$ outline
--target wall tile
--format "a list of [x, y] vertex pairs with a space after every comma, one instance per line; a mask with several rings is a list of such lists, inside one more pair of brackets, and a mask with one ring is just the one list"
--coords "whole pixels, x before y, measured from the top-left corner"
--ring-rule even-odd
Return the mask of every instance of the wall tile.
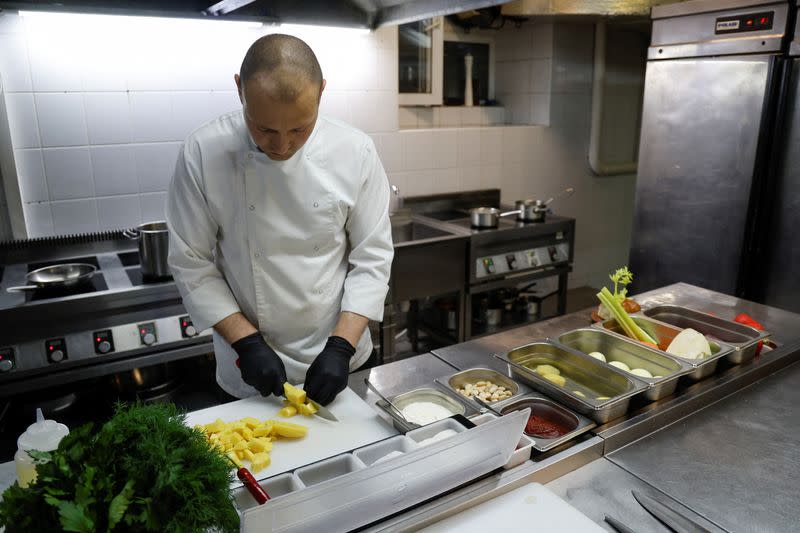
[[165, 216], [165, 210], [167, 194], [166, 192], [158, 192], [154, 193], [145, 193], [140, 195], [140, 201], [142, 217], [142, 222], [147, 222], [164, 220]]
[[22, 17], [15, 13], [9, 11], [0, 12], [0, 33], [20, 33], [24, 32], [24, 27]]
[[452, 130], [435, 130], [431, 132], [432, 148], [432, 164], [432, 168], [453, 168], [457, 166], [457, 132]]
[[381, 141], [379, 151], [379, 155], [384, 168], [387, 173], [395, 173], [401, 171], [403, 168], [402, 153], [401, 134], [397, 133], [389, 133], [387, 134], [381, 134]]
[[524, 159], [524, 155], [526, 150], [525, 143], [525, 127], [504, 127], [502, 130], [502, 144], [503, 162], [520, 162]]
[[511, 82], [515, 92], [531, 92], [531, 70], [532, 60], [525, 60], [521, 61], [513, 62], [514, 67], [512, 73]]
[[398, 78], [398, 65], [395, 59], [397, 54], [396, 49], [384, 48], [378, 49], [377, 68], [378, 77], [377, 84], [378, 91], [387, 91], [397, 93], [399, 85]]
[[502, 160], [502, 128], [481, 128], [480, 133], [481, 164], [486, 165], [499, 164]]
[[139, 189], [133, 147], [129, 145], [121, 146], [99, 146], [91, 147], [90, 151], [95, 187], [95, 191], [98, 196], [107, 196], [138, 193]]
[[95, 199], [81, 199], [77, 200], [56, 201], [51, 203], [53, 217], [54, 231], [56, 235], [63, 235], [81, 233], [96, 232], [99, 228], [96, 201]]
[[83, 87], [81, 77], [82, 62], [86, 51], [80, 39], [58, 39], [56, 43], [48, 29], [43, 28], [27, 31], [27, 41], [31, 66], [32, 83], [35, 91], [44, 92], [80, 91]]
[[132, 127], [132, 142], [151, 142], [179, 140], [175, 135], [173, 130], [169, 125], [172, 115], [171, 94], [166, 92], [131, 92], [129, 98], [131, 107]]
[[212, 117], [218, 117], [233, 111], [238, 111], [242, 108], [237, 91], [213, 91], [210, 96], [210, 100], [209, 104], [212, 111], [213, 109]]
[[461, 185], [465, 191], [480, 189], [481, 187], [481, 166], [470, 166], [468, 167], [459, 168], [460, 174], [460, 179]]
[[418, 117], [416, 112], [416, 108], [403, 106], [398, 108], [398, 120], [400, 129], [417, 128], [418, 126]]
[[6, 92], [28, 92], [32, 91], [32, 85], [27, 47], [25, 40], [24, 34], [6, 34], [0, 33], [0, 72], [2, 76], [3, 87]]
[[44, 164], [49, 191], [50, 200], [62, 200], [93, 197], [95, 193], [93, 181], [90, 153], [88, 147], [78, 148], [55, 148], [43, 150]]
[[528, 122], [532, 124], [543, 125], [549, 125], [551, 118], [551, 97], [549, 93], [543, 93], [530, 95], [530, 118]]
[[429, 169], [433, 167], [433, 152], [432, 147], [431, 132], [427, 131], [421, 131], [409, 130], [400, 133], [403, 164], [403, 170], [414, 170]]
[[440, 126], [445, 127], [461, 127], [462, 125], [461, 107], [449, 107], [436, 108], [439, 110], [440, 118]]
[[391, 132], [398, 130], [398, 119], [396, 110], [396, 100], [389, 92], [365, 91], [354, 91], [347, 93], [352, 125], [366, 132]]
[[481, 161], [481, 130], [477, 128], [465, 129], [458, 130], [457, 147], [457, 158], [459, 166], [464, 167], [480, 165]]
[[50, 236], [54, 234], [53, 219], [50, 203], [48, 202], [41, 203], [23, 204], [23, 210], [28, 237], [32, 238]]
[[99, 226], [101, 230], [108, 230], [128, 228], [135, 226], [141, 223], [141, 211], [139, 195], [129, 195], [127, 196], [122, 196], [102, 197], [97, 199], [97, 207], [99, 222]]
[[217, 116], [216, 110], [211, 107], [211, 92], [201, 91], [196, 92], [176, 92], [171, 94], [171, 100], [172, 116], [170, 126], [172, 130], [171, 138], [178, 140], [184, 140], [193, 131], [203, 124], [211, 120]]
[[128, 89], [127, 79], [132, 58], [136, 56], [136, 52], [132, 48], [137, 44], [121, 42], [116, 46], [89, 46], [84, 49], [84, 55], [81, 59], [80, 77], [83, 90], [89, 92], [111, 91], [116, 92], [122, 92]]
[[532, 47], [532, 58], [549, 58], [553, 56], [553, 45], [554, 25], [551, 23], [542, 23], [533, 25], [531, 49]]
[[331, 91], [325, 90], [323, 93], [320, 106], [320, 114], [349, 123], [351, 123], [351, 119], [349, 111], [349, 105], [346, 92], [342, 91]]
[[481, 173], [480, 178], [480, 188], [496, 188], [503, 189], [504, 182], [502, 165], [498, 163], [499, 164], [481, 165], [480, 170]]
[[14, 150], [14, 156], [16, 164], [19, 183], [22, 201], [28, 203], [45, 201], [49, 200], [49, 195], [45, 176], [44, 167], [41, 150], [37, 149]]
[[461, 116], [462, 126], [468, 127], [471, 126], [480, 126], [484, 125], [484, 118], [482, 110], [480, 107], [461, 107]]
[[28, 93], [6, 93], [5, 98], [12, 143], [14, 148], [36, 148], [41, 145], [39, 135], [37, 118], [33, 95]]
[[85, 93], [85, 102], [89, 142], [93, 144], [114, 144], [129, 143], [131, 139], [131, 124], [130, 109], [127, 94], [122, 92], [111, 93]]
[[43, 147], [75, 146], [88, 144], [87, 128], [84, 108], [83, 95], [79, 93], [37, 93], [35, 97], [40, 134]]
[[432, 108], [428, 107], [417, 107], [416, 111], [418, 119], [417, 128], [433, 128], [433, 112]]
[[530, 82], [530, 91], [536, 93], [549, 93], [550, 91], [552, 64], [550, 59], [536, 59], [531, 61], [531, 66], [530, 73], [531, 77]]
[[166, 191], [173, 176], [180, 143], [160, 143], [158, 144], [141, 144], [133, 147], [140, 192], [144, 193], [149, 192]]
[[483, 108], [484, 113], [486, 116], [486, 124], [492, 126], [503, 125], [505, 122], [505, 109], [502, 107], [487, 107]]

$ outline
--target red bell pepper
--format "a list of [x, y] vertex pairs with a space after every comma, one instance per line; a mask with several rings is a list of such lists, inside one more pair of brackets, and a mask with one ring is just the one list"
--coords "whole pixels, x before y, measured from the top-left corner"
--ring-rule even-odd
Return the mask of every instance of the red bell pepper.
[[[753, 328], [759, 330], [764, 330], [763, 326], [749, 315], [745, 313], [740, 313], [735, 317], [734, 321]], [[759, 341], [757, 346], [755, 355], [758, 356], [762, 349], [763, 345], [763, 341]]]

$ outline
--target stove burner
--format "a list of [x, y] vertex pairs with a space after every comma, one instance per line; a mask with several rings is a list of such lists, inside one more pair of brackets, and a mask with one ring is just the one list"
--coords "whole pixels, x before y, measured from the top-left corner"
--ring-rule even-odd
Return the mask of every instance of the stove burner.
[[[108, 290], [108, 286], [102, 272], [96, 272], [92, 278], [85, 283], [75, 286], [63, 288], [54, 288], [33, 290], [26, 292], [26, 302], [37, 301], [96, 292]], [[59, 263], [47, 263], [50, 264], [61, 264]]]
[[138, 251], [131, 251], [117, 254], [121, 263], [125, 267], [133, 266], [140, 264], [140, 257]]
[[77, 263], [92, 264], [98, 271], [100, 268], [97, 258], [94, 256], [88, 256], [86, 257], [72, 258], [52, 261], [32, 263], [27, 265], [28, 272], [31, 272], [40, 268], [62, 264]]
[[139, 266], [131, 268], [125, 270], [128, 277], [133, 285], [137, 286], [167, 282], [173, 280], [172, 276], [156, 278], [144, 276]]

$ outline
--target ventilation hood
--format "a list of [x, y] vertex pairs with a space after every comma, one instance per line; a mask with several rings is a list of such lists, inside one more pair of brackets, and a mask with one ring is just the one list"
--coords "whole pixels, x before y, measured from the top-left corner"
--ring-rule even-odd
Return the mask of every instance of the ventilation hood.
[[216, 0], [136, 0], [62, 0], [58, 1], [38, 0], [18, 1], [0, 1], [0, 9], [19, 10], [30, 10], [151, 16], [185, 17], [227, 20], [247, 20], [268, 23], [283, 23], [372, 28], [414, 21], [434, 16], [454, 14], [499, 4], [498, 0]]
[[514, 0], [503, 5], [502, 14], [509, 16], [531, 17], [540, 16], [555, 16], [566, 17], [570, 16], [615, 17], [634, 17], [649, 16], [652, 7], [685, 0], [546, 0]]

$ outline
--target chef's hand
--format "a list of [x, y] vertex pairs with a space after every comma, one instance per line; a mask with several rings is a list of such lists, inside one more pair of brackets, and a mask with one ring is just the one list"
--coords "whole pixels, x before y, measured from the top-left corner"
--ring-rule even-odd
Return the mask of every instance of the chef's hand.
[[259, 331], [238, 340], [231, 345], [238, 355], [237, 365], [241, 371], [243, 381], [256, 389], [264, 396], [272, 394], [280, 397], [283, 393], [283, 383], [287, 381], [285, 369], [283, 363], [278, 355], [266, 342]]
[[335, 399], [336, 395], [347, 387], [349, 372], [349, 362], [356, 350], [347, 340], [338, 336], [331, 336], [320, 354], [314, 360], [307, 371], [304, 389], [310, 399], [322, 405], [327, 405]]

